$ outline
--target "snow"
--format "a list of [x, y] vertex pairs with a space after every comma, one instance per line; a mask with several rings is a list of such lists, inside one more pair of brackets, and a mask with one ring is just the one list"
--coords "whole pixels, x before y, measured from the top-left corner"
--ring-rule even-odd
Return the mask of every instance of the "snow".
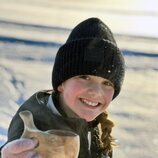
[[157, 33], [158, 22], [157, 1], [151, 0], [149, 5], [145, 0], [138, 1], [134, 0], [126, 2], [121, 0], [115, 1], [116, 0], [106, 2], [102, 0], [84, 1], [82, 0], [75, 2], [71, 0], [64, 1], [34, 0], [29, 1], [21, 0], [0, 0], [0, 84], [0, 135], [0, 146], [6, 141], [7, 131], [10, 121], [21, 104], [30, 96], [37, 91], [45, 89], [51, 89], [51, 73], [56, 52], [61, 44], [63, 44], [72, 28], [81, 21], [89, 17], [97, 16], [106, 22], [115, 34], [116, 39], [119, 46], [123, 51], [125, 55], [126, 67], [126, 72], [125, 81], [120, 96], [112, 102], [108, 110], [110, 117], [115, 123], [113, 134], [117, 140], [118, 146], [114, 150], [114, 157], [121, 158], [152, 158], [158, 156], [158, 121], [157, 116], [158, 112], [157, 108], [158, 100], [158, 61], [158, 31]]

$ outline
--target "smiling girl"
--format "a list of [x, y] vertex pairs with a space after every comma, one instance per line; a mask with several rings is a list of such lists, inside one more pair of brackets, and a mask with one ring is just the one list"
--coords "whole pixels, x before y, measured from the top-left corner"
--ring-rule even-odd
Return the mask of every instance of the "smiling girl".
[[[21, 106], [12, 120], [8, 132], [8, 140], [2, 149], [2, 158], [21, 158], [42, 157], [33, 150], [38, 144], [38, 139], [19, 139], [23, 131], [23, 123], [19, 116], [19, 112], [26, 110], [32, 111], [34, 117], [35, 123], [38, 129], [44, 131], [52, 129], [60, 129], [72, 131], [79, 135], [80, 139], [80, 149], [78, 158], [105, 158], [109, 157], [112, 158], [112, 149], [113, 139], [111, 135], [112, 127], [114, 126], [113, 122], [108, 119], [107, 108], [113, 99], [117, 97], [120, 92], [124, 76], [125, 67], [123, 55], [117, 46], [112, 33], [108, 27], [98, 18], [89, 18], [79, 24], [73, 29], [64, 45], [60, 47], [57, 53], [52, 73], [52, 80], [53, 90], [47, 91], [41, 91], [36, 93], [31, 97]], [[99, 129], [99, 124], [101, 127], [101, 132]]]
[[89, 75], [85, 75], [83, 76], [79, 76], [73, 77], [67, 80], [58, 87], [58, 91], [60, 92], [60, 97], [59, 102], [65, 112], [70, 116], [79, 117], [84, 119], [88, 122], [92, 121], [99, 115], [106, 110], [106, 109], [110, 103], [113, 97], [114, 91], [113, 85], [110, 81], [100, 77]]

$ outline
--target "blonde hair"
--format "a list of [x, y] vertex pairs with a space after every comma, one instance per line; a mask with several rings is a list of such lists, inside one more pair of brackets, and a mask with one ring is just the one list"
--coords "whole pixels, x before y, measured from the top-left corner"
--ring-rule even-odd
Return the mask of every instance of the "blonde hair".
[[101, 132], [99, 132], [101, 135], [99, 141], [99, 145], [103, 152], [103, 154], [108, 155], [112, 152], [113, 145], [114, 146], [116, 146], [115, 139], [111, 136], [112, 128], [114, 127], [114, 123], [110, 120], [109, 121], [107, 112], [104, 112], [98, 116], [97, 119], [100, 124], [101, 130]]

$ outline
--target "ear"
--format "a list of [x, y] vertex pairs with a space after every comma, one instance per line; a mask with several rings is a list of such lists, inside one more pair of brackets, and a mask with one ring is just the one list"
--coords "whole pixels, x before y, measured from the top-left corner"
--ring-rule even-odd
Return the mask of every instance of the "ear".
[[63, 84], [62, 84], [58, 86], [57, 89], [59, 92], [63, 92]]

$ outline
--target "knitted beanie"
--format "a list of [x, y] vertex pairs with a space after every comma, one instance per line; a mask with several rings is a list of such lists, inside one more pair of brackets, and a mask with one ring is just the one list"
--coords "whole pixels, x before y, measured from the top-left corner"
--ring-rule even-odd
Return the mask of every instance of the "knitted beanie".
[[114, 93], [113, 99], [119, 94], [122, 84], [124, 77], [125, 65], [123, 56], [121, 52], [117, 46], [115, 40], [111, 31], [100, 19], [96, 18], [89, 18], [79, 24], [73, 29], [64, 45], [60, 47], [57, 53], [52, 73], [52, 84], [55, 92], [57, 92], [57, 88], [61, 83], [70, 78], [75, 76], [82, 75], [92, 75], [102, 77], [111, 81], [114, 85], [115, 92]]

